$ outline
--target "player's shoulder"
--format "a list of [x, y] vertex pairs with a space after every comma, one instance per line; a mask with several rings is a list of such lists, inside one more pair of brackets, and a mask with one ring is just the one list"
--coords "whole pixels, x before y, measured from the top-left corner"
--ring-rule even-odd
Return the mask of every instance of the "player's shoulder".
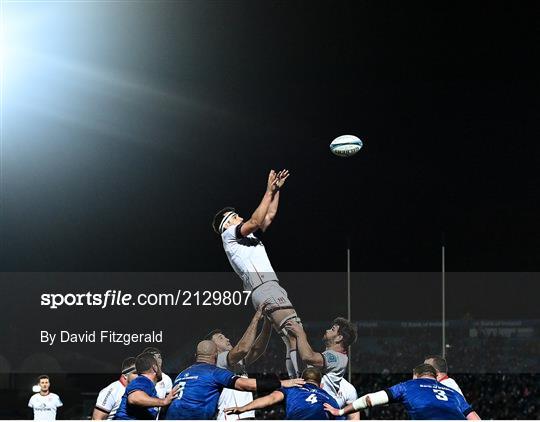
[[57, 398], [58, 400], [59, 396], [59, 395], [55, 393], [51, 393], [53, 392], [49, 393], [51, 398]]

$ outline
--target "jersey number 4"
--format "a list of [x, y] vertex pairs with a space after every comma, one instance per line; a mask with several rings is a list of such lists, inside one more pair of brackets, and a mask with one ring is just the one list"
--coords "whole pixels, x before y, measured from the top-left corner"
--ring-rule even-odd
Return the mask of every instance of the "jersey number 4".
[[444, 401], [448, 401], [448, 398], [444, 390], [434, 389], [433, 390], [435, 397], [439, 400]]
[[316, 394], [310, 394], [305, 400], [305, 401], [310, 403], [313, 404], [317, 403], [317, 398]]

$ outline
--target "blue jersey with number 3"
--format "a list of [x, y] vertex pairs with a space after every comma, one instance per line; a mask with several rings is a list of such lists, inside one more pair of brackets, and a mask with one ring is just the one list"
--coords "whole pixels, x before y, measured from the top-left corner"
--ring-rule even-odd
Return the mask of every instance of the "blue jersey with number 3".
[[324, 390], [313, 384], [307, 384], [302, 387], [281, 388], [280, 391], [284, 394], [285, 398], [286, 415], [285, 419], [292, 420], [317, 420], [334, 419], [329, 413], [324, 410], [324, 403], [328, 403], [335, 408], [339, 408], [337, 402]]
[[204, 420], [213, 419], [216, 413], [219, 397], [223, 388], [233, 388], [238, 376], [230, 371], [205, 363], [196, 363], [179, 374], [174, 381], [174, 386], [180, 386], [177, 397], [173, 400], [166, 414], [166, 419], [177, 420]]
[[411, 419], [436, 420], [463, 420], [473, 410], [463, 397], [463, 396], [456, 391], [430, 378], [419, 378], [395, 385], [386, 390], [391, 402], [401, 402], [405, 407]]

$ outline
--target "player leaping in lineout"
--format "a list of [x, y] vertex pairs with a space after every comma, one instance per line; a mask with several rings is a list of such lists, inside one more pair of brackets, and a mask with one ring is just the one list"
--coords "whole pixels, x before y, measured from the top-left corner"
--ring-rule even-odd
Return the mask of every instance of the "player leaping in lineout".
[[280, 196], [280, 190], [289, 176], [288, 170], [283, 170], [277, 173], [271, 169], [268, 178], [266, 191], [259, 205], [249, 219], [245, 220], [231, 207], [227, 207], [219, 211], [215, 216], [213, 222], [214, 231], [221, 236], [225, 252], [233, 269], [243, 281], [245, 291], [251, 291], [252, 302], [256, 310], [263, 303], [268, 303], [266, 314], [271, 320], [274, 327], [284, 341], [286, 348], [286, 365], [289, 376], [295, 379], [298, 375], [298, 368], [296, 350], [291, 350], [289, 334], [284, 328], [286, 322], [293, 319], [300, 322], [296, 312], [285, 291], [279, 284], [278, 278], [273, 269], [262, 242], [254, 233], [259, 230], [265, 231], [271, 224], [277, 213]]

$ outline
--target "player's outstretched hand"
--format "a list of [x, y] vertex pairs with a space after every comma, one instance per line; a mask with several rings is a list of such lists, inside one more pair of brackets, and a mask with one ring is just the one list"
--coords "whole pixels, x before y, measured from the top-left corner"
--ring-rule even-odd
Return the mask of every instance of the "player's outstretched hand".
[[243, 413], [242, 408], [240, 407], [230, 407], [232, 408], [228, 408], [224, 409], [224, 411], [226, 415], [233, 414], [239, 414]]
[[278, 188], [276, 184], [277, 176], [276, 172], [274, 170], [270, 170], [268, 177], [267, 187], [267, 191], [270, 192], [275, 192]]
[[163, 400], [164, 400], [164, 406], [166, 406], [170, 404], [174, 399], [177, 395], [180, 388], [180, 385], [176, 385], [166, 396]]
[[282, 387], [286, 388], [291, 387], [300, 387], [304, 385], [305, 384], [305, 380], [301, 378], [295, 378], [297, 379], [282, 380], [281, 383]]
[[278, 188], [281, 188], [284, 184], [286, 180], [289, 176], [290, 174], [288, 170], [284, 169], [285, 170], [282, 170], [277, 174], [275, 182], [274, 182]]
[[285, 327], [289, 333], [296, 337], [302, 333], [303, 333], [303, 330], [299, 323], [290, 319], [285, 325]]
[[328, 403], [324, 403], [324, 406], [325, 410], [334, 416], [340, 416], [339, 413], [339, 409], [337, 409], [333, 407], [329, 404]]

